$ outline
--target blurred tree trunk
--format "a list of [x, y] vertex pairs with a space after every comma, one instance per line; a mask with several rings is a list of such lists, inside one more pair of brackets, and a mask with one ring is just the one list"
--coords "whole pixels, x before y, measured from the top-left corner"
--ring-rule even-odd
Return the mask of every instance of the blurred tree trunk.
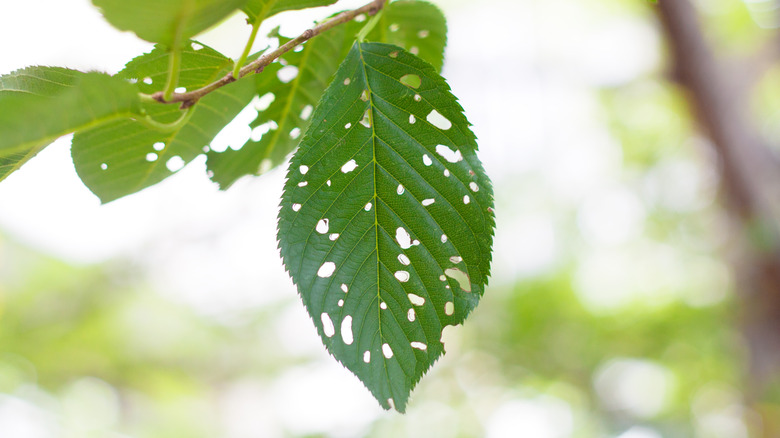
[[657, 10], [663, 32], [667, 39], [670, 61], [674, 78], [685, 90], [701, 130], [709, 139], [717, 159], [720, 172], [724, 205], [733, 223], [735, 250], [731, 256], [736, 272], [736, 285], [741, 304], [742, 329], [749, 353], [747, 402], [761, 414], [761, 437], [780, 437], [780, 404], [769, 393], [780, 393], [780, 166], [776, 157], [754, 127], [749, 108], [750, 93], [758, 74], [749, 63], [727, 63], [716, 57], [703, 32], [695, 9], [689, 0], [658, 0]]

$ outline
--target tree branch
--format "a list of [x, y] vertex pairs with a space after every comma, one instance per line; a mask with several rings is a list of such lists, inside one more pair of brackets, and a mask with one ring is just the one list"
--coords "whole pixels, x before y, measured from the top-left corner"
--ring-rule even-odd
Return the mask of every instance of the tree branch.
[[[386, 0], [375, 0], [359, 8], [344, 12], [304, 32], [294, 39], [241, 68], [238, 75], [238, 79], [242, 78], [253, 73], [258, 73], [282, 55], [308, 40], [321, 33], [348, 22], [363, 14], [374, 15], [384, 7]], [[216, 90], [237, 80], [234, 74], [230, 72], [218, 80], [199, 89], [184, 93], [173, 93], [169, 99], [165, 99], [162, 92], [154, 93], [151, 97], [158, 102], [166, 104], [175, 103], [181, 103], [182, 110], [188, 108], [195, 104], [199, 99]]]

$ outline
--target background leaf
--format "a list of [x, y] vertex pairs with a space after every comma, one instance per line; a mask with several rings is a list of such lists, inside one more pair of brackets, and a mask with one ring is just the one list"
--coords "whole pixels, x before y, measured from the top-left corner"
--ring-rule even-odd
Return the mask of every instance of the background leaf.
[[291, 10], [296, 10], [329, 5], [334, 3], [338, 0], [249, 0], [243, 8], [243, 10], [249, 17], [250, 23], [258, 19], [263, 20], [278, 13]]
[[185, 41], [219, 22], [244, 5], [247, 0], [135, 0], [131, 1], [123, 0], [92, 0], [93, 4], [101, 10], [105, 18], [114, 26], [121, 30], [131, 30], [139, 37], [150, 42], [164, 44], [170, 48], [178, 41]]
[[62, 68], [46, 67], [28, 67], [0, 77], [0, 155], [0, 180], [4, 179], [47, 145], [61, 136], [83, 128], [98, 125], [106, 121], [129, 116], [140, 111], [140, 105], [136, 88], [123, 80], [100, 73], [86, 73]]
[[[72, 153], [77, 172], [83, 181], [104, 203], [135, 192], [163, 180], [201, 153], [219, 131], [237, 115], [251, 100], [254, 95], [253, 81], [237, 81], [213, 92], [199, 100], [189, 121], [179, 129], [172, 132], [163, 132], [152, 129], [139, 122], [131, 120], [119, 120], [90, 130], [77, 133], [73, 141]], [[231, 71], [234, 62], [212, 49], [193, 42], [185, 47], [182, 57], [182, 66], [179, 85], [191, 90], [208, 84]], [[158, 46], [152, 52], [132, 60], [118, 76], [136, 81], [139, 92], [152, 93], [166, 80], [168, 56], [164, 49]], [[183, 114], [177, 105], [164, 105], [157, 103], [145, 103], [144, 108], [147, 114], [162, 123], [172, 123]]]
[[[258, 93], [264, 99], [273, 99], [269, 106], [261, 111], [250, 126], [255, 133], [240, 150], [211, 151], [207, 154], [209, 171], [213, 174], [212, 180], [218, 183], [222, 189], [226, 189], [242, 176], [250, 174], [259, 174], [263, 170], [278, 166], [296, 146], [302, 133], [307, 128], [313, 110], [346, 52], [343, 41], [349, 37], [343, 25], [308, 41], [300, 52], [288, 52], [282, 56], [283, 64], [276, 62], [266, 67], [264, 71], [255, 76]], [[290, 40], [279, 36], [281, 45]], [[255, 136], [263, 132], [261, 137]]]
[[383, 407], [404, 410], [411, 390], [444, 349], [440, 339], [444, 326], [460, 324], [480, 300], [489, 272], [494, 221], [491, 184], [476, 156], [477, 143], [459, 104], [434, 67], [396, 46], [378, 43], [355, 44], [313, 115], [313, 122], [290, 164], [279, 216], [279, 238], [282, 257], [328, 350], [363, 381]]

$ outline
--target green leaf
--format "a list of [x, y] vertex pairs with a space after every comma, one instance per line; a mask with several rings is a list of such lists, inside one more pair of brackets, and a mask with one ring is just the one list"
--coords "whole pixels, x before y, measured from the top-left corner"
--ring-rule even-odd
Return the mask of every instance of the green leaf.
[[0, 168], [0, 180], [4, 179], [47, 145], [61, 136], [108, 121], [137, 114], [141, 109], [137, 91], [132, 85], [123, 80], [100, 73], [86, 73], [62, 68], [46, 67], [28, 67], [0, 77]]
[[[440, 340], [444, 326], [461, 324], [483, 294], [489, 273], [494, 222], [492, 186], [476, 155], [477, 144], [459, 104], [433, 66], [395, 46], [378, 43], [356, 43], [337, 73], [313, 115], [312, 123], [290, 163], [280, 210], [278, 235], [283, 260], [328, 351], [362, 380], [383, 407], [404, 411], [412, 388], [444, 350]], [[406, 75], [419, 76], [419, 86], [415, 88], [404, 84]]]
[[[255, 77], [259, 95], [275, 99], [268, 107], [260, 112], [250, 127], [261, 132], [268, 129], [259, 139], [250, 139], [240, 150], [211, 151], [207, 154], [209, 171], [213, 174], [212, 180], [218, 183], [222, 189], [227, 189], [241, 176], [260, 173], [265, 170], [278, 166], [297, 145], [299, 138], [308, 126], [312, 112], [346, 52], [343, 48], [347, 36], [345, 27], [341, 26], [333, 29], [307, 42], [300, 52], [289, 51], [281, 57], [286, 67], [279, 63], [273, 63]], [[280, 44], [284, 44], [288, 39], [280, 36]], [[288, 77], [297, 70], [297, 74], [292, 80]]]
[[170, 48], [178, 46], [180, 42], [187, 40], [219, 22], [235, 11], [244, 6], [247, 0], [92, 0], [93, 4], [101, 9], [104, 16], [112, 25], [121, 30], [131, 30], [139, 37], [147, 41], [166, 45]]
[[383, 14], [375, 28], [368, 36], [368, 40], [384, 42], [397, 45], [402, 47], [436, 67], [437, 71], [441, 71], [444, 58], [444, 51], [447, 41], [447, 30], [446, 19], [438, 7], [428, 2], [413, 0], [404, 0], [391, 3], [386, 6]]
[[[253, 82], [244, 80], [236, 82], [218, 89], [198, 101], [188, 122], [179, 128], [169, 132], [155, 130], [138, 121], [119, 120], [75, 135], [72, 148], [74, 163], [81, 179], [104, 203], [132, 193], [159, 182], [202, 153], [218, 132], [238, 114], [251, 100], [255, 92]], [[186, 44], [182, 56], [182, 66], [179, 86], [193, 90], [208, 84], [230, 72], [234, 62], [214, 50], [194, 42]], [[157, 90], [166, 79], [168, 58], [165, 50], [158, 46], [151, 52], [133, 60], [117, 75], [137, 82], [137, 91], [149, 94]], [[160, 123], [172, 123], [183, 115], [177, 105], [165, 105], [153, 102], [142, 105], [147, 114]]]
[[278, 13], [291, 10], [296, 10], [329, 5], [334, 3], [338, 0], [249, 0], [243, 8], [243, 11], [248, 15], [250, 23], [258, 19], [263, 20]]

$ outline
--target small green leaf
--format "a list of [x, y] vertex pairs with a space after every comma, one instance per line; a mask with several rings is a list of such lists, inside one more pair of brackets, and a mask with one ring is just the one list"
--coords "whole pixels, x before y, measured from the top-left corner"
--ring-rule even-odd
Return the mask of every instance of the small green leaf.
[[248, 0], [243, 10], [248, 16], [251, 23], [258, 19], [262, 20], [269, 17], [284, 11], [295, 10], [324, 6], [336, 3], [337, 0]]
[[[283, 260], [328, 351], [362, 380], [383, 407], [404, 411], [411, 390], [443, 351], [441, 337], [444, 326], [461, 324], [483, 294], [489, 273], [494, 224], [492, 186], [476, 155], [477, 145], [460, 105], [434, 67], [394, 45], [356, 42], [312, 116], [312, 123], [290, 163], [281, 205], [278, 236]], [[415, 89], [400, 81], [406, 74], [420, 77], [420, 85]]]
[[139, 37], [150, 42], [163, 44], [170, 48], [178, 45], [176, 41], [184, 41], [196, 35], [224, 19], [233, 12], [244, 6], [247, 0], [92, 0], [94, 5], [101, 9], [104, 16], [112, 25], [121, 30], [131, 30]]
[[112, 120], [137, 114], [140, 110], [140, 104], [136, 88], [124, 80], [99, 73], [86, 73], [62, 68], [46, 67], [29, 67], [0, 77], [0, 158], [0, 181], [13, 172], [47, 145], [61, 136]]
[[[72, 153], [76, 169], [83, 182], [105, 203], [150, 186], [166, 178], [207, 149], [206, 147], [221, 129], [249, 104], [255, 92], [253, 81], [237, 81], [213, 92], [198, 101], [188, 122], [179, 128], [169, 132], [158, 131], [134, 120], [120, 120], [76, 134], [73, 141]], [[230, 72], [234, 62], [210, 48], [194, 42], [185, 45], [182, 57], [182, 66], [179, 84], [190, 91], [208, 84]], [[167, 52], [159, 45], [152, 52], [132, 60], [118, 76], [135, 81], [138, 87], [135, 91], [149, 94], [160, 89], [167, 76]], [[153, 102], [143, 104], [144, 111], [157, 122], [172, 123], [183, 115], [177, 105], [165, 105]]]
[[444, 51], [447, 41], [447, 32], [446, 19], [438, 7], [425, 1], [409, 0], [403, 0], [388, 4], [377, 26], [368, 36], [369, 40], [394, 44], [402, 47], [436, 67], [437, 71], [441, 71], [444, 58]]
[[[333, 29], [307, 42], [300, 52], [291, 51], [282, 56], [285, 66], [280, 63], [273, 63], [256, 76], [257, 92], [264, 99], [274, 98], [268, 107], [260, 111], [257, 118], [249, 126], [258, 132], [266, 131], [262, 137], [251, 139], [239, 150], [213, 151], [208, 153], [208, 169], [213, 174], [212, 180], [218, 183], [222, 189], [227, 189], [241, 176], [259, 174], [282, 163], [289, 153], [297, 146], [299, 138], [309, 125], [312, 112], [344, 55], [343, 50], [344, 42], [348, 37], [344, 26]], [[280, 36], [282, 45], [290, 39]]]

